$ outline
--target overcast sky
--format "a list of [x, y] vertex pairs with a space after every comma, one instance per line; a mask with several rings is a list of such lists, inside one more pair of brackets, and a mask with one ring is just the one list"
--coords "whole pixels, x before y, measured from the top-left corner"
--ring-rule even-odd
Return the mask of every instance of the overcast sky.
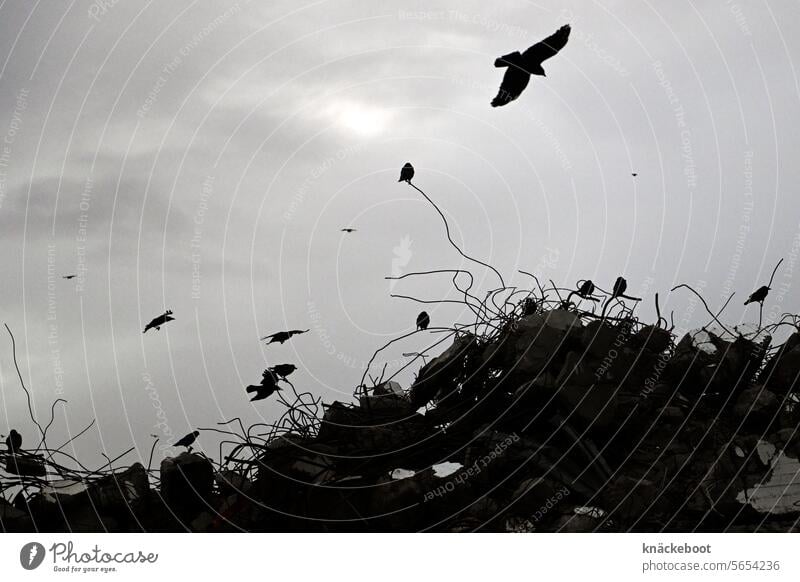
[[[529, 285], [520, 268], [569, 286], [587, 276], [606, 288], [622, 273], [632, 294], [645, 296], [641, 315], [651, 317], [655, 291], [682, 328], [707, 321], [685, 292], [667, 293], [679, 282], [701, 288], [713, 309], [737, 292], [724, 318], [732, 323], [757, 319], [757, 308], [742, 306], [747, 294], [766, 282], [777, 260], [785, 258], [765, 307], [766, 317], [800, 309], [793, 272], [800, 247], [800, 106], [795, 56], [800, 55], [800, 7], [797, 3], [725, 1], [484, 2], [272, 1], [7, 0], [0, 3], [0, 253], [2, 318], [17, 336], [19, 365], [43, 422], [55, 397], [68, 399], [50, 434], [55, 446], [97, 418], [96, 428], [79, 442], [78, 454], [92, 459], [102, 450], [113, 456], [136, 443], [145, 459], [154, 433], [164, 441], [236, 416], [248, 423], [273, 420], [280, 410], [271, 401], [250, 404], [242, 387], [259, 381], [265, 365], [294, 362], [296, 385], [328, 400], [349, 399], [374, 348], [412, 329], [420, 305], [389, 297], [390, 292], [432, 298], [455, 297], [446, 277], [390, 285], [385, 275], [467, 266], [447, 243], [439, 217], [417, 192], [396, 180], [407, 160], [416, 166], [415, 183], [438, 202], [467, 252], [495, 265], [512, 285]], [[498, 109], [489, 107], [504, 72], [493, 67], [495, 57], [530, 46], [567, 22], [574, 28], [569, 42], [517, 101]], [[36, 436], [11, 359], [10, 338], [0, 329], [0, 434], [16, 426], [30, 445]], [[439, 338], [417, 335], [384, 356], [395, 363]], [[284, 328], [312, 329], [282, 346], [264, 347], [258, 337]], [[430, 309], [433, 326], [468, 320], [467, 313], [453, 306]], [[177, 320], [143, 336], [143, 325], [168, 308]], [[498, 286], [489, 272], [471, 267], [483, 291]], [[216, 456], [216, 440], [209, 434], [200, 440]]]

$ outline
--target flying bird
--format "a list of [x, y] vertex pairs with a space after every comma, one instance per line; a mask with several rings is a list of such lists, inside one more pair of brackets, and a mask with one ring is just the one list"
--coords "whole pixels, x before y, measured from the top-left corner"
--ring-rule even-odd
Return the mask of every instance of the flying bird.
[[14, 429], [12, 429], [7, 437], [5, 442], [9, 453], [13, 455], [17, 453], [21, 449], [22, 439], [21, 435]]
[[185, 447], [190, 448], [200, 434], [200, 432], [196, 430], [191, 433], [186, 435], [176, 442], [173, 446], [177, 447], [181, 447], [181, 446]]
[[502, 56], [495, 60], [494, 67], [507, 67], [498, 93], [491, 103], [492, 107], [503, 106], [518, 98], [527, 86], [529, 82], [531, 74], [546, 76], [545, 72], [542, 66], [542, 62], [556, 55], [567, 43], [571, 29], [569, 25], [564, 25], [552, 35], [527, 49], [521, 55], [518, 51]]
[[350, 233], [354, 232], [358, 229], [352, 228], [343, 228], [342, 227], [341, 232]]
[[744, 306], [754, 302], [761, 303], [765, 300], [771, 288], [768, 286], [762, 286], [750, 295], [748, 299], [744, 302]]
[[263, 372], [261, 384], [259, 385], [251, 385], [246, 387], [246, 393], [255, 393], [254, 397], [249, 401], [255, 401], [265, 399], [277, 391], [283, 390], [277, 385], [277, 381], [273, 372], [269, 368]]
[[160, 327], [170, 321], [174, 321], [174, 318], [170, 316], [174, 313], [170, 310], [167, 310], [165, 313], [155, 318], [149, 323], [146, 326], [143, 332], [144, 334], [150, 329], [160, 330]]
[[74, 274], [69, 274], [71, 275], [63, 275], [62, 278], [67, 280], [75, 278], [78, 275]]
[[612, 293], [612, 297], [616, 298], [617, 297], [623, 296], [627, 288], [627, 282], [624, 278], [620, 276], [616, 280], [613, 287]]
[[295, 371], [298, 368], [293, 364], [279, 364], [269, 368], [269, 370], [281, 378], [284, 379]]
[[409, 183], [414, 176], [415, 171], [411, 163], [408, 162], [402, 167], [400, 177], [398, 182], [402, 182], [404, 181]]
[[638, 175], [638, 173], [632, 173], [631, 176], [633, 177], [637, 177]]
[[416, 325], [418, 330], [426, 330], [430, 324], [430, 316], [423, 310], [418, 316], [416, 320]]
[[262, 337], [261, 340], [262, 341], [269, 339], [268, 345], [269, 344], [276, 342], [278, 342], [282, 344], [289, 339], [295, 335], [306, 333], [310, 330], [308, 329], [304, 330], [293, 330], [277, 332], [273, 334]]

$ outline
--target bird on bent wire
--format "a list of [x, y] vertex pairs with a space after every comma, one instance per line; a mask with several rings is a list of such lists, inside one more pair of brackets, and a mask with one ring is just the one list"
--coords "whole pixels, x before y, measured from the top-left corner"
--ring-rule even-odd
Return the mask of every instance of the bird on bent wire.
[[174, 321], [174, 318], [170, 316], [174, 313], [170, 310], [167, 310], [165, 313], [155, 318], [148, 323], [144, 329], [143, 333], [145, 333], [150, 329], [160, 330], [160, 327], [170, 321]]
[[263, 371], [261, 385], [251, 385], [246, 387], [246, 393], [256, 393], [250, 401], [264, 400], [277, 391], [282, 390], [278, 384], [274, 373], [269, 369]]
[[625, 292], [627, 289], [627, 281], [623, 277], [619, 276], [616, 280], [613, 287], [612, 292], [612, 297], [615, 298], [619, 297], [624, 296]]
[[497, 95], [491, 102], [492, 107], [503, 106], [517, 99], [529, 84], [531, 74], [542, 76], [546, 76], [542, 62], [556, 55], [567, 43], [571, 29], [570, 25], [564, 25], [555, 33], [529, 48], [522, 53], [518, 51], [502, 56], [495, 60], [494, 66], [499, 68], [503, 67], [507, 68]]
[[409, 161], [402, 167], [400, 177], [398, 182], [402, 182], [404, 181], [410, 183], [412, 178], [414, 177], [415, 171], [411, 163]]
[[578, 296], [584, 299], [590, 298], [590, 296], [594, 293], [595, 289], [594, 283], [590, 280], [587, 280], [582, 283], [577, 292]]
[[284, 379], [295, 371], [298, 368], [293, 364], [279, 364], [269, 368], [270, 371], [276, 374], [279, 378]]
[[21, 450], [22, 438], [20, 434], [14, 429], [12, 429], [9, 434], [5, 441], [8, 451], [10, 454], [14, 455]]
[[771, 289], [769, 286], [762, 286], [751, 294], [748, 299], [744, 302], [744, 306], [754, 302], [759, 303], [763, 303]]
[[291, 330], [278, 332], [262, 337], [261, 340], [262, 341], [269, 339], [268, 345], [269, 344], [276, 342], [283, 344], [284, 342], [288, 340], [295, 335], [306, 333], [310, 330], [308, 329], [304, 330]]
[[173, 446], [178, 447], [185, 447], [189, 450], [201, 432], [196, 430], [186, 435], [176, 442]]
[[416, 322], [417, 330], [426, 330], [430, 324], [430, 316], [424, 310], [417, 316]]

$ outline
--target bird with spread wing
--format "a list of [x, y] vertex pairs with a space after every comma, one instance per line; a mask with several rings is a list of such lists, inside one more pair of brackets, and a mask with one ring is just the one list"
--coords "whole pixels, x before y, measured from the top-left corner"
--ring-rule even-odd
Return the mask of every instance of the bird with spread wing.
[[571, 29], [570, 25], [564, 25], [552, 35], [530, 47], [522, 53], [518, 51], [508, 54], [496, 59], [494, 66], [499, 68], [507, 67], [498, 93], [491, 103], [492, 107], [503, 106], [518, 98], [527, 86], [530, 80], [530, 75], [546, 76], [542, 62], [556, 55], [567, 43]]

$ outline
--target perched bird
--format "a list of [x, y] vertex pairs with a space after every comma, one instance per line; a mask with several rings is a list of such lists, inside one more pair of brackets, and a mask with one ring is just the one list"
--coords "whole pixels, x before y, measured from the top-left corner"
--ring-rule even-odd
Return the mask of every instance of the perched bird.
[[342, 227], [341, 232], [350, 233], [354, 232], [358, 229], [352, 228], [343, 228]]
[[521, 54], [517, 51], [503, 56], [495, 60], [494, 67], [507, 67], [498, 93], [491, 103], [492, 107], [503, 106], [518, 98], [527, 86], [529, 82], [531, 74], [546, 76], [545, 72], [542, 66], [542, 62], [556, 55], [567, 43], [571, 29], [569, 25], [564, 25], [551, 36], [532, 46]]
[[174, 321], [174, 318], [170, 316], [174, 313], [170, 310], [167, 310], [165, 313], [155, 318], [149, 323], [146, 326], [143, 333], [146, 333], [149, 329], [153, 328], [159, 330], [161, 326], [170, 321]]
[[251, 385], [246, 388], [246, 393], [255, 393], [255, 395], [250, 401], [255, 401], [265, 399], [277, 391], [283, 390], [278, 385], [274, 373], [268, 369], [263, 372], [261, 385]]
[[400, 177], [398, 181], [399, 182], [405, 181], [410, 183], [411, 180], [414, 176], [415, 171], [411, 163], [409, 161], [402, 167]]
[[288, 340], [295, 335], [302, 334], [307, 332], [310, 330], [293, 330], [277, 332], [275, 333], [261, 338], [261, 342], [265, 340], [270, 339], [269, 344], [276, 342], [283, 343]]
[[423, 310], [418, 316], [416, 320], [416, 325], [418, 330], [426, 330], [430, 324], [430, 316]]
[[748, 299], [743, 304], [746, 305], [753, 302], [762, 303], [766, 298], [771, 288], [767, 286], [762, 286], [750, 295]]
[[617, 297], [623, 296], [627, 288], [627, 282], [623, 277], [619, 276], [616, 280], [613, 287], [612, 292], [612, 297], [616, 298]]
[[190, 448], [200, 434], [200, 432], [196, 430], [191, 433], [186, 435], [176, 442], [173, 446], [178, 447], [182, 446], [185, 447]]
[[284, 379], [291, 374], [298, 368], [293, 364], [279, 364], [269, 368], [269, 370], [281, 378]]
[[13, 428], [6, 439], [6, 444], [9, 454], [15, 454], [21, 449], [22, 439], [21, 435]]
[[591, 280], [587, 280], [582, 283], [577, 292], [577, 295], [585, 299], [592, 295], [595, 290], [595, 286]]
[[66, 275], [62, 276], [62, 278], [68, 280], [76, 277], [78, 275], [74, 274], [69, 274], [71, 275]]

